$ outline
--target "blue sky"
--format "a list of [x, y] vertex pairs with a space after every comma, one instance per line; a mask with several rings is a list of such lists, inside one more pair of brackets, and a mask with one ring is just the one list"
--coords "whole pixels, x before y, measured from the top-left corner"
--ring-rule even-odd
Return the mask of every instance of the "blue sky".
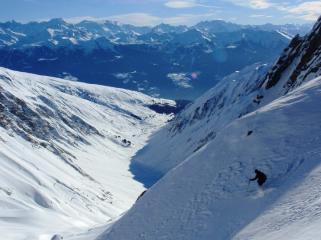
[[1, 8], [0, 21], [16, 20], [22, 22], [47, 20], [51, 18], [63, 18], [71, 22], [76, 22], [84, 19], [101, 20], [109, 19], [136, 25], [155, 25], [162, 22], [177, 25], [182, 24], [191, 25], [200, 21], [218, 19], [244, 24], [261, 24], [269, 22], [276, 24], [314, 22], [321, 13], [321, 1], [283, 0], [217, 0], [213, 1], [205, 0], [0, 0]]

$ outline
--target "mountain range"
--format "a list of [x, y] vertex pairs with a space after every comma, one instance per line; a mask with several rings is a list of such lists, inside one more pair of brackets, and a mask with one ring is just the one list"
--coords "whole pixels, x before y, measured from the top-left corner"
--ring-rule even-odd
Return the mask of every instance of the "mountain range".
[[0, 24], [0, 66], [21, 71], [104, 85], [124, 88], [139, 91], [154, 96], [158, 96], [171, 99], [183, 99], [192, 100], [199, 96], [225, 76], [257, 62], [272, 64], [283, 49], [296, 34], [304, 34], [310, 29], [310, 25], [274, 25], [268, 24], [259, 26], [241, 25], [218, 20], [214, 21], [202, 22], [194, 26], [174, 26], [163, 24], [153, 27], [138, 27], [109, 21], [99, 22], [85, 21], [75, 24], [68, 23], [62, 19], [53, 19], [46, 22], [32, 22], [24, 24], [12, 21]]

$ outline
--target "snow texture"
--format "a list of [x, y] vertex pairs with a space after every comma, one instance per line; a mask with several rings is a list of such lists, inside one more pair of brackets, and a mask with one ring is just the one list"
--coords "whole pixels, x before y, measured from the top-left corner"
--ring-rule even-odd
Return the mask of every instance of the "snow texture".
[[[319, 134], [321, 130], [319, 104], [321, 97], [321, 77], [309, 82], [287, 95], [276, 100], [252, 113], [234, 121], [219, 132], [214, 140], [208, 143], [204, 148], [192, 155], [171, 171], [143, 196], [141, 200], [118, 222], [98, 239], [108, 240], [119, 239], [182, 239], [186, 240], [231, 239], [318, 239], [321, 233], [319, 227], [321, 219], [320, 197], [321, 155], [321, 139]], [[248, 179], [253, 176], [255, 167], [267, 174], [268, 180], [261, 191], [255, 182], [249, 184]], [[254, 132], [248, 137], [247, 132], [254, 127]]]
[[171, 118], [171, 114], [163, 114], [153, 111], [149, 106], [166, 104], [173, 107], [176, 102], [152, 98], [143, 94], [126, 90], [74, 82], [55, 78], [23, 73], [0, 68], [0, 163], [0, 230], [2, 239], [37, 239], [41, 240], [62, 239], [69, 232], [69, 239], [75, 239], [70, 233], [85, 232], [90, 228], [111, 222], [127, 210], [135, 201], [137, 197], [144, 189], [141, 183], [135, 181], [129, 170], [130, 159], [145, 143], [151, 133], [163, 125]]

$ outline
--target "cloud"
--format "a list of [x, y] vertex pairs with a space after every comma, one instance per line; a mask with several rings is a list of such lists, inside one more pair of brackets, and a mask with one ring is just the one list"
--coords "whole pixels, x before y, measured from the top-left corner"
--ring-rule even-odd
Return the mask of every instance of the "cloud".
[[156, 25], [162, 22], [161, 18], [157, 16], [152, 15], [147, 13], [128, 13], [130, 14], [126, 14], [116, 15], [108, 17], [108, 19], [122, 23], [126, 23], [131, 24], [137, 26], [151, 26]]
[[248, 17], [255, 18], [270, 18], [274, 17], [270, 15], [258, 14], [253, 14]]
[[250, 0], [249, 3], [251, 8], [258, 9], [263, 9], [270, 8], [273, 4], [265, 0]]
[[171, 73], [167, 74], [167, 77], [172, 80], [174, 84], [180, 87], [185, 88], [192, 88], [192, 85], [190, 84], [191, 78], [187, 76], [189, 74], [185, 73]]
[[132, 78], [132, 77], [131, 73], [114, 73], [116, 74], [112, 74], [118, 79], [122, 79], [121, 80], [125, 79]]
[[247, 7], [255, 9], [266, 9], [271, 7], [275, 5], [267, 0], [227, 0], [230, 2], [234, 3], [236, 5]]
[[110, 21], [114, 21], [122, 23], [130, 24], [138, 26], [153, 26], [158, 24], [162, 22], [162, 18], [145, 13], [128, 13], [130, 14], [112, 15], [114, 16], [102, 17], [82, 16], [75, 17], [69, 18], [64, 18], [65, 21], [69, 23], [78, 23], [85, 20], [99, 22], [103, 22], [108, 20]]
[[65, 19], [63, 20], [69, 23], [74, 23], [72, 24], [78, 23], [85, 20], [98, 22], [102, 22], [108, 20], [108, 18], [106, 17], [101, 17], [101, 18], [89, 16], [79, 16], [75, 17], [63, 18]]
[[171, 8], [191, 8], [199, 6], [195, 1], [169, 1], [165, 3], [165, 6]]
[[[308, 21], [313, 21], [317, 20], [320, 15], [321, 11], [321, 1], [300, 1], [300, 3], [295, 4], [292, 2], [286, 1], [282, 1], [258, 0], [225, 0], [233, 3], [233, 4], [254, 9], [261, 10], [272, 8], [276, 10], [288, 13], [287, 17], [288, 19], [290, 15], [293, 18], [302, 19]], [[249, 17], [261, 17], [266, 16], [263, 14], [254, 14]]]
[[173, 25], [188, 25], [190, 26], [202, 21], [213, 19], [217, 19], [217, 17], [216, 13], [212, 12], [214, 13], [200, 14], [180, 14], [172, 17], [162, 18], [162, 22]]
[[305, 2], [295, 6], [286, 7], [285, 10], [286, 11], [293, 14], [296, 14], [298, 17], [308, 21], [313, 21], [317, 20], [320, 15], [321, 11], [321, 2], [319, 1], [308, 1], [310, 2]]
[[206, 20], [213, 19], [217, 19], [217, 12], [213, 11], [205, 14], [179, 14], [174, 16], [168, 17], [162, 17], [153, 15], [146, 13], [134, 13], [124, 14], [98, 18], [89, 16], [76, 17], [70, 18], [65, 18], [64, 20], [70, 23], [78, 23], [84, 20], [87, 20], [99, 22], [103, 22], [107, 20], [116, 21], [120, 23], [130, 24], [138, 26], [154, 26], [163, 23], [174, 25], [193, 25], [201, 21]]
[[186, 8], [202, 7], [211, 8], [218, 8], [215, 6], [213, 6], [201, 4], [194, 0], [173, 0], [171, 1], [167, 1], [164, 5], [169, 8], [181, 9]]

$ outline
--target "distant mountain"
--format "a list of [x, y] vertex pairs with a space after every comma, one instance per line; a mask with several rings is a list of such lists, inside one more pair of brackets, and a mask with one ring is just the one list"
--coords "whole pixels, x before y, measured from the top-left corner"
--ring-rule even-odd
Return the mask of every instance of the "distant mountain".
[[[136, 90], [155, 96], [160, 96], [173, 99], [194, 99], [216, 83], [221, 78], [256, 62], [273, 62], [292, 37], [296, 29], [294, 25], [278, 26], [271, 25], [265, 26], [246, 26], [220, 21], [203, 22], [191, 27], [162, 24], [154, 27], [138, 27], [130, 25], [123, 25], [115, 22], [107, 21], [101, 23], [89, 21], [85, 21], [75, 24], [70, 24], [61, 19], [53, 19], [46, 22], [33, 22], [25, 24], [14, 22], [0, 23], [0, 65], [6, 67], [17, 70], [88, 82]], [[308, 30], [307, 25], [296, 31]], [[287, 32], [287, 28], [292, 30]]]
[[312, 28], [312, 24], [292, 24], [276, 25], [272, 24], [254, 25], [241, 25], [223, 21], [221, 20], [215, 20], [211, 21], [204, 21], [199, 23], [194, 27], [216, 34], [214, 33], [227, 32], [232, 32], [239, 31], [243, 29], [257, 29], [265, 31], [277, 31], [293, 37], [298, 34], [300, 35], [304, 35]]

